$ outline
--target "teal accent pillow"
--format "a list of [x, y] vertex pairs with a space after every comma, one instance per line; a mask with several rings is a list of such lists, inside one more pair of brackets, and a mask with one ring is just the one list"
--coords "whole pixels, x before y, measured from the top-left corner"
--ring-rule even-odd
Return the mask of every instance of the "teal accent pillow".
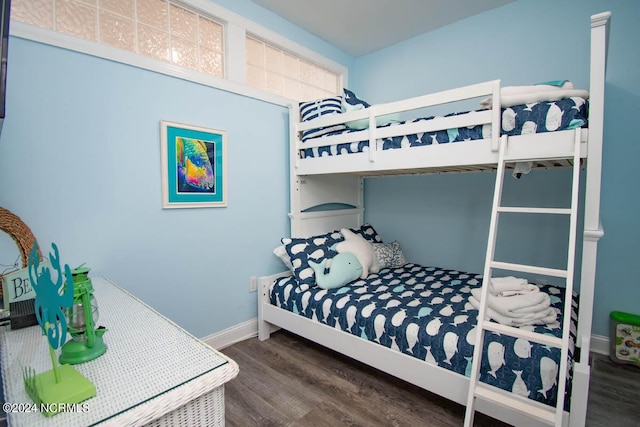
[[344, 252], [338, 254], [333, 258], [329, 274], [325, 274], [326, 259], [319, 264], [309, 261], [310, 266], [313, 268], [316, 276], [316, 285], [323, 289], [333, 289], [338, 288], [356, 280], [361, 277], [361, 273], [363, 270], [359, 261], [355, 254], [350, 252]]
[[[347, 128], [355, 130], [363, 130], [369, 128], [369, 118], [360, 119], [348, 122], [345, 123]], [[383, 116], [376, 117], [376, 126], [378, 127], [387, 125], [391, 123], [399, 121], [399, 114], [391, 114]], [[343, 103], [343, 111], [345, 112], [358, 111], [367, 108], [362, 105], [364, 104], [356, 104], [354, 105], [346, 103]]]
[[[367, 118], [357, 120], [344, 123], [348, 127], [346, 128], [357, 130], [362, 130], [368, 128], [369, 122], [369, 118]], [[345, 102], [343, 102], [343, 110], [345, 113], [353, 111], [357, 111], [367, 108], [362, 104], [357, 104], [353, 105]]]

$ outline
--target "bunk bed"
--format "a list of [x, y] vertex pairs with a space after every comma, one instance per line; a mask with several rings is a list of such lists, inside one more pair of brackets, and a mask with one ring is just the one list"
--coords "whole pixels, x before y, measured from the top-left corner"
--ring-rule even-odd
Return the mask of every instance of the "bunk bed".
[[[532, 101], [520, 106], [512, 95], [522, 88], [502, 88], [498, 80], [370, 107], [345, 90], [346, 101], [356, 108], [341, 109], [337, 114], [306, 114], [307, 103], [290, 106], [291, 214], [291, 237], [284, 239], [279, 255], [291, 265], [286, 272], [259, 278], [258, 317], [259, 339], [266, 340], [272, 331], [283, 328], [463, 405], [467, 402], [474, 325], [477, 315], [466, 296], [481, 283], [482, 275], [441, 268], [406, 263], [398, 251], [388, 267], [340, 288], [328, 290], [314, 286], [314, 277], [308, 274], [308, 259], [318, 260], [334, 244], [344, 240], [341, 229], [348, 228], [376, 245], [382, 243], [373, 226], [364, 223], [363, 200], [363, 178], [370, 176], [496, 170], [500, 145], [505, 144], [504, 159], [525, 167], [560, 167], [570, 165], [576, 158], [572, 154], [579, 145], [579, 159], [586, 171], [586, 182], [580, 292], [565, 297], [572, 298], [572, 313], [563, 312], [562, 292], [552, 284], [542, 287], [552, 298], [559, 325], [565, 316], [571, 316], [570, 383], [567, 387], [563, 425], [580, 426], [585, 424], [590, 372], [589, 357], [597, 244], [603, 234], [599, 214], [607, 35], [610, 12], [591, 17], [591, 48], [589, 97], [570, 91], [562, 99], [570, 103], [560, 107], [560, 99], [545, 103], [547, 109], [560, 108], [562, 120], [533, 124], [528, 120], [513, 121], [514, 111], [532, 110]], [[484, 340], [490, 354], [481, 368], [482, 380], [539, 401], [539, 405], [553, 405], [559, 353], [542, 345], [509, 341], [493, 333]], [[461, 113], [406, 119], [407, 112], [480, 98], [488, 108]], [[475, 409], [513, 425], [536, 425], [531, 419], [503, 405], [479, 401]], [[559, 337], [560, 325], [530, 327]], [[324, 111], [332, 109], [336, 100], [327, 99]], [[536, 373], [523, 380], [522, 370]], [[532, 361], [533, 365], [523, 365], [523, 358]], [[520, 365], [508, 365], [512, 359]]]

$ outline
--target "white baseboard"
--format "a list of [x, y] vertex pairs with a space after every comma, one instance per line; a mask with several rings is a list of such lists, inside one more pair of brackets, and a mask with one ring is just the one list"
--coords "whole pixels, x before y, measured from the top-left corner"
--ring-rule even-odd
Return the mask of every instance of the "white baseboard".
[[591, 352], [605, 355], [609, 355], [610, 351], [609, 344], [609, 337], [605, 336], [597, 335], [591, 335]]
[[258, 332], [258, 328], [257, 317], [249, 320], [208, 336], [201, 340], [213, 348], [219, 350], [241, 341], [257, 336]]
[[[257, 336], [258, 332], [258, 319], [254, 318], [249, 320], [208, 336], [202, 339], [206, 343], [215, 349], [219, 350], [241, 341]], [[609, 337], [600, 335], [591, 335], [591, 351], [599, 354], [608, 355], [610, 351], [609, 346]]]

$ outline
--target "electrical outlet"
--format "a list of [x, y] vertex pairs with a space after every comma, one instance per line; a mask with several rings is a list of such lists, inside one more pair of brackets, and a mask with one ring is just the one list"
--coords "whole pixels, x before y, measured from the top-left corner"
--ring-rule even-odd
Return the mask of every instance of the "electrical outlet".
[[255, 292], [257, 292], [257, 287], [258, 281], [256, 276], [252, 276], [251, 278], [250, 276], [249, 291], [250, 293]]

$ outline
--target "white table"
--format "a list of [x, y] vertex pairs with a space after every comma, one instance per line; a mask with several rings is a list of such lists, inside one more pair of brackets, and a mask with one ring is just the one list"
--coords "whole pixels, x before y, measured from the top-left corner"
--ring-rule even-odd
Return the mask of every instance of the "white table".
[[[73, 366], [96, 386], [97, 394], [86, 401], [85, 411], [66, 412], [47, 417], [40, 413], [8, 413], [9, 426], [62, 426], [66, 427], [95, 425], [106, 426], [175, 425], [224, 425], [224, 384], [238, 374], [238, 365], [226, 356], [216, 351], [105, 278], [91, 278], [100, 314], [97, 324], [109, 329], [104, 335], [107, 352], [95, 360]], [[12, 403], [31, 403], [24, 389], [22, 377], [22, 366], [30, 366], [38, 373], [52, 369], [47, 342], [37, 326], [12, 331], [7, 326], [0, 328], [0, 355], [5, 401]]]

